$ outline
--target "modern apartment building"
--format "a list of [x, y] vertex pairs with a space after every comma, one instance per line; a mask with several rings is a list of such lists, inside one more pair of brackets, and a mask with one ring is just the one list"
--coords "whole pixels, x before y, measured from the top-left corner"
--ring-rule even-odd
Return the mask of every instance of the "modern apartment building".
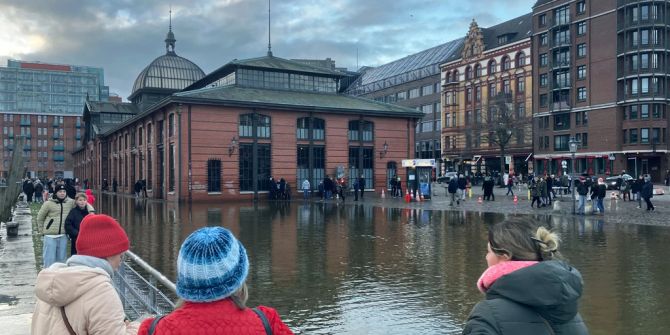
[[442, 139], [443, 157], [448, 169], [473, 174], [477, 173], [508, 172], [527, 174], [529, 169], [528, 162], [532, 155], [532, 99], [531, 22], [530, 13], [482, 30], [474, 19], [456, 58], [441, 65], [442, 81]]
[[[30, 175], [46, 177], [61, 176], [72, 170], [72, 162], [70, 152], [81, 143], [82, 129], [81, 117], [85, 101], [107, 101], [110, 91], [104, 84], [104, 73], [102, 68], [9, 60], [6, 67], [0, 67], [0, 117], [2, 163], [0, 167], [0, 176], [6, 175], [14, 151], [24, 155], [26, 168]], [[26, 140], [22, 148], [14, 148], [15, 136], [23, 135]]]
[[424, 117], [414, 125], [416, 137], [413, 153], [415, 157], [405, 157], [412, 158], [437, 159], [437, 174], [444, 173], [444, 166], [441, 162], [441, 108], [440, 93], [441, 89], [439, 65], [458, 56], [464, 40], [460, 38], [377, 67], [365, 69], [357, 80], [347, 88], [346, 93], [352, 95], [373, 99], [380, 102], [390, 103], [423, 111]]
[[610, 0], [539, 0], [533, 8], [533, 61], [536, 65], [533, 69], [533, 100], [537, 102], [534, 114], [536, 169], [538, 173], [562, 173], [561, 163], [566, 160], [568, 172], [573, 169], [568, 142], [573, 137], [581, 143], [574, 162], [575, 172], [599, 175], [617, 174], [624, 170], [631, 174], [650, 174], [654, 181], [660, 181], [668, 168], [667, 109], [669, 99], [668, 70], [670, 39], [670, 1]]

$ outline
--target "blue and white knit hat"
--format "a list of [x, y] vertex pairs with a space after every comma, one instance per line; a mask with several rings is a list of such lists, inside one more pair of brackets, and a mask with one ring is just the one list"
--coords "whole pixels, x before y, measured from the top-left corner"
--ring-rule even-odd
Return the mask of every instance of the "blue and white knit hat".
[[200, 302], [209, 302], [223, 299], [233, 294], [243, 285], [248, 274], [249, 264], [245, 248], [233, 235], [229, 230], [221, 227], [208, 227], [197, 230], [187, 237], [183, 243], [179, 252], [177, 264], [177, 295], [185, 301]]

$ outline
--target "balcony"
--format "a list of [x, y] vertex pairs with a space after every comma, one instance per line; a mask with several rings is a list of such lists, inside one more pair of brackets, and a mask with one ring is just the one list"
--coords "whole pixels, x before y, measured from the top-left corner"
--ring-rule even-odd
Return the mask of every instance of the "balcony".
[[10, 151], [14, 150], [14, 144], [9, 144], [5, 146], [6, 151], [7, 150], [11, 150]]
[[55, 121], [52, 123], [52, 126], [56, 128], [60, 126], [61, 124], [59, 122]]
[[53, 147], [53, 151], [64, 151], [64, 146], [62, 145], [57, 145]]
[[552, 48], [556, 48], [569, 47], [572, 45], [572, 41], [569, 39], [559, 39], [558, 41], [554, 41], [553, 45], [552, 43]]
[[572, 87], [572, 83], [567, 81], [563, 82], [557, 82], [552, 85], [552, 90], [562, 90], [569, 89]]
[[77, 123], [76, 126], [76, 128], [81, 128], [81, 123]]
[[571, 107], [568, 101], [554, 101], [550, 106], [552, 111], [566, 111], [571, 109]]
[[30, 120], [22, 119], [20, 122], [20, 126], [30, 126], [31, 124]]
[[53, 160], [57, 162], [63, 162], [64, 160], [64, 156], [62, 155], [54, 155]]
[[32, 138], [31, 134], [26, 134], [22, 135], [22, 136], [27, 139], [31, 139]]
[[14, 137], [14, 135], [15, 134], [12, 133], [8, 134], [8, 138], [11, 139], [15, 138]]
[[31, 145], [27, 144], [25, 144], [23, 148], [24, 151], [31, 151]]
[[55, 133], [54, 133], [52, 137], [54, 140], [59, 139], [60, 137], [60, 135]]
[[80, 134], [76, 134], [75, 137], [76, 140], [80, 140], [82, 136]]
[[554, 61], [552, 64], [552, 69], [556, 70], [558, 69], [569, 68], [571, 64], [570, 60], [560, 60], [558, 61]]

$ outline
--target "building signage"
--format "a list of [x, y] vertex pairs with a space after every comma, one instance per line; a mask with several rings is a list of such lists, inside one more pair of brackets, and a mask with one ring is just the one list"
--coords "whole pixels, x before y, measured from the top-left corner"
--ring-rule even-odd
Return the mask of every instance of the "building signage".
[[402, 167], [408, 167], [412, 168], [417, 167], [435, 167], [435, 159], [412, 159], [408, 160], [402, 160]]

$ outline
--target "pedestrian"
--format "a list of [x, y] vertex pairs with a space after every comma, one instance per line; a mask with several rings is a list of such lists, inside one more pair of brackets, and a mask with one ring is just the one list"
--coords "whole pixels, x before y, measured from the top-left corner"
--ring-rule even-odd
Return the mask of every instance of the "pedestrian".
[[394, 175], [392, 178], [391, 176], [389, 183], [390, 181], [391, 193], [392, 197], [396, 198], [397, 189], [397, 185], [396, 178]]
[[545, 179], [540, 177], [538, 186], [540, 193], [540, 199], [542, 203], [542, 207], [546, 207], [548, 203], [547, 198], [548, 191], [547, 187], [547, 183]]
[[601, 215], [604, 214], [604, 205], [603, 201], [606, 196], [606, 192], [607, 188], [603, 178], [598, 178], [597, 185], [594, 185], [591, 189], [591, 198], [595, 201], [597, 209]]
[[620, 188], [623, 201], [626, 201], [627, 198], [629, 202], [630, 200], [631, 202], [631, 193], [630, 195], [631, 187], [631, 182], [633, 181], [627, 180], [622, 180], [622, 183]]
[[535, 177], [531, 183], [529, 187], [531, 194], [532, 198], [531, 207], [532, 208], [535, 203], [537, 203], [537, 207], [535, 208], [540, 208], [542, 204], [540, 199], [541, 195], [541, 191], [539, 185], [539, 178]]
[[482, 184], [483, 195], [483, 199], [489, 201], [487, 200], [495, 201], [495, 196], [493, 191], [494, 189], [495, 183], [493, 179], [490, 175], [491, 174], [487, 173]]
[[29, 179], [26, 178], [23, 183], [22, 189], [26, 196], [26, 201], [31, 204], [33, 197], [34, 193], [34, 189], [33, 182]]
[[465, 201], [465, 197], [467, 185], [467, 181], [464, 175], [462, 174], [460, 174], [458, 178], [458, 189], [459, 195], [461, 199], [459, 200]]
[[586, 198], [588, 194], [589, 190], [588, 183], [587, 185], [586, 179], [584, 176], [580, 176], [578, 183], [577, 181], [576, 189], [578, 196], [578, 205], [577, 214], [584, 215], [585, 213]]
[[458, 190], [458, 180], [455, 176], [450, 179], [450, 180], [447, 187], [448, 192], [450, 196], [450, 207], [451, 205], [452, 207], [455, 200], [457, 205], [460, 205], [460, 198], [457, 194]]
[[360, 194], [361, 201], [363, 200], [365, 188], [366, 182], [364, 177], [365, 176], [361, 174], [359, 180], [358, 178]]
[[644, 177], [641, 175], [639, 175], [638, 179], [633, 183], [632, 187], [632, 191], [638, 202], [638, 209], [641, 209], [642, 194], [641, 194], [644, 183]]
[[150, 334], [149, 329], [153, 327], [155, 335], [172, 334], [270, 334], [280, 335], [293, 333], [282, 321], [275, 309], [263, 306], [251, 309], [246, 306], [249, 293], [245, 282], [249, 271], [249, 262], [245, 248], [233, 235], [230, 231], [222, 227], [206, 227], [197, 230], [185, 239], [178, 254], [176, 291], [177, 295], [183, 302], [172, 312], [161, 317], [144, 320], [140, 327], [138, 335]]
[[304, 196], [305, 201], [306, 200], [309, 198], [309, 194], [311, 189], [310, 183], [308, 179], [304, 179], [304, 180], [302, 183], [302, 188]]
[[124, 321], [125, 313], [119, 296], [112, 284], [112, 277], [121, 264], [122, 256], [129, 248], [129, 240], [123, 228], [111, 217], [104, 215], [88, 215], [81, 223], [81, 227], [76, 245], [79, 254], [71, 256], [65, 263], [56, 263], [38, 273], [35, 289], [36, 302], [31, 325], [31, 334], [70, 335], [68, 334], [136, 334], [139, 323]]
[[147, 184], [145, 179], [143, 179], [142, 181], [141, 179], [142, 187], [142, 192], [144, 197], [147, 198], [148, 198], [147, 189]]
[[112, 190], [115, 194], [117, 192], [118, 188], [118, 183], [116, 179], [117, 178], [113, 178], [112, 185]]
[[666, 172], [665, 177], [664, 181], [665, 179], [665, 186], [670, 186], [670, 169], [667, 169]]
[[134, 184], [134, 194], [136, 198], [139, 198], [141, 196], [142, 184], [140, 180], [137, 180]]
[[71, 179], [66, 179], [64, 183], [64, 184], [68, 198], [72, 199], [76, 196], [77, 192], [77, 189], [75, 188], [74, 181]]
[[643, 186], [642, 187], [641, 195], [644, 200], [646, 204], [646, 210], [649, 211], [654, 211], [655, 209], [654, 205], [651, 202], [651, 198], [653, 198], [653, 185], [651, 181], [651, 177], [648, 175], [644, 178], [645, 182]]
[[506, 196], [510, 194], [511, 193], [513, 197], [514, 196], [513, 187], [514, 186], [513, 177], [511, 173], [508, 177], [507, 182], [507, 191]]
[[345, 199], [345, 195], [346, 185], [344, 178], [342, 178], [338, 180], [336, 187], [337, 193], [344, 203]]
[[558, 251], [559, 237], [545, 228], [517, 219], [512, 219], [494, 225], [489, 229], [486, 259], [487, 267], [477, 282], [477, 287], [485, 296], [484, 300], [477, 303], [469, 315], [462, 334], [467, 335], [481, 334], [548, 335], [559, 334], [582, 335], [588, 334], [588, 330], [578, 310], [579, 301], [583, 290], [583, 280], [579, 271], [562, 260]]
[[360, 187], [359, 180], [358, 178], [354, 178], [354, 194], [355, 198], [354, 201], [358, 201], [359, 189]]
[[552, 199], [555, 198], [555, 195], [553, 187], [554, 187], [554, 175], [547, 175], [546, 177], [547, 191], [547, 195], [548, 205], [552, 205]]
[[[71, 242], [71, 255], [77, 254], [76, 243], [80, 229], [81, 222], [89, 213], [87, 203], [89, 203], [89, 200], [86, 194], [82, 193], [78, 193], [75, 197], [75, 207], [71, 209], [65, 220], [65, 230]], [[90, 189], [85, 190], [90, 192]]]
[[[89, 188], [87, 189], [86, 189], [85, 193], [87, 200], [88, 204], [89, 204], [93, 207], [94, 207], [96, 199], [92, 192], [90, 188]], [[76, 197], [75, 200], [77, 200]]]
[[67, 196], [67, 193], [64, 185], [57, 185], [53, 197], [43, 204], [38, 213], [36, 220], [38, 228], [38, 233], [43, 236], [43, 268], [47, 268], [52, 264], [56, 262], [64, 262], [66, 258], [67, 237], [65, 227], [65, 220], [71, 210], [75, 205], [75, 201]]
[[35, 202], [40, 203], [44, 202], [43, 201], [43, 197], [44, 187], [40, 180], [38, 179], [34, 184], [34, 196]]
[[402, 186], [402, 182], [400, 178], [401, 177], [397, 177], [396, 184], [397, 192], [397, 196], [401, 198], [403, 197]]

